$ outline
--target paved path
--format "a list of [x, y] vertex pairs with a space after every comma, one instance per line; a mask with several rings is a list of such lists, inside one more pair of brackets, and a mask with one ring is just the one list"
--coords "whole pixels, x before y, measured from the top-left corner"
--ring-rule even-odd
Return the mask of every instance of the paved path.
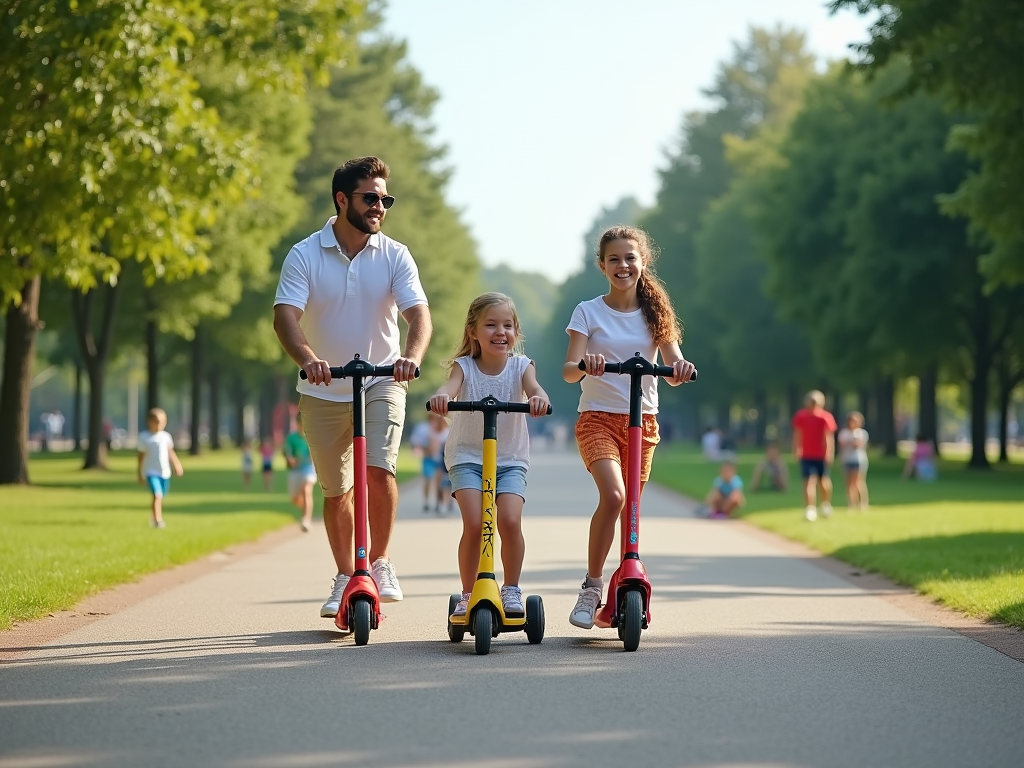
[[624, 653], [611, 630], [578, 631], [566, 622], [582, 575], [588, 520], [596, 495], [575, 454], [544, 454], [530, 473], [524, 589], [544, 595], [548, 631], [542, 646], [529, 646], [521, 633], [498, 637], [486, 658], [474, 655], [471, 639], [454, 647], [444, 635], [448, 593], [456, 586], [457, 519], [420, 513], [417, 489], [405, 493], [392, 552], [407, 599], [387, 608], [389, 618], [361, 649], [316, 616], [329, 587], [331, 565], [322, 529], [221, 568], [94, 623], [0, 667], [0, 768], [66, 766], [322, 766], [531, 768], [535, 766], [952, 766], [1024, 765], [1024, 665], [954, 632], [932, 626], [801, 558], [794, 558], [739, 524], [694, 519], [675, 497], [650, 486], [645, 495], [642, 552], [655, 584], [654, 623], [635, 654]]

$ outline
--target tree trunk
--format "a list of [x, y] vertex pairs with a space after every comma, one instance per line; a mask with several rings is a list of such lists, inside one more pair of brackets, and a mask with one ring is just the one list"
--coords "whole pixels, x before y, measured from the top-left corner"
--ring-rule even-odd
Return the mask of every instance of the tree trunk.
[[103, 402], [105, 373], [112, 345], [114, 323], [121, 282], [105, 288], [106, 299], [98, 335], [93, 328], [93, 311], [96, 298], [101, 289], [92, 289], [84, 294], [76, 289], [71, 289], [71, 306], [79, 348], [89, 379], [90, 388], [88, 426], [88, 443], [83, 469], [106, 468], [107, 440], [108, 436], [103, 414]]
[[220, 367], [215, 364], [208, 368], [209, 405], [208, 412], [209, 412], [210, 446], [212, 450], [218, 450], [222, 448], [219, 429], [220, 423]]
[[877, 410], [877, 430], [879, 434], [879, 439], [876, 444], [881, 444], [885, 456], [897, 456], [897, 439], [894, 414], [894, 377], [890, 375], [883, 375], [878, 381], [876, 394]]
[[762, 389], [758, 389], [755, 393], [755, 408], [757, 412], [756, 427], [755, 444], [758, 448], [762, 448], [765, 444], [768, 424], [768, 402], [767, 393]]
[[147, 318], [145, 326], [145, 337], [147, 361], [147, 411], [159, 407], [159, 368], [158, 345], [158, 329], [156, 321], [151, 318]]
[[989, 300], [980, 297], [972, 329], [974, 337], [973, 362], [973, 377], [970, 383], [971, 399], [971, 431], [972, 449], [968, 467], [978, 469], [989, 469], [990, 465], [986, 453], [987, 425], [987, 412], [989, 397], [989, 380], [993, 360], [990, 347], [991, 323]]
[[17, 306], [10, 305], [6, 315], [3, 369], [3, 380], [0, 386], [0, 484], [29, 484], [28, 444], [32, 365], [34, 359], [36, 335], [40, 327], [38, 312], [41, 278], [37, 276], [25, 283], [21, 291], [21, 303]]
[[260, 439], [268, 439], [272, 438], [273, 432], [273, 426], [272, 422], [273, 414], [273, 408], [275, 400], [275, 390], [272, 378], [267, 378], [260, 390], [259, 427], [258, 432]]
[[192, 386], [190, 428], [190, 438], [191, 442], [189, 451], [190, 455], [197, 456], [201, 453], [200, 432], [202, 408], [202, 388], [204, 375], [203, 334], [201, 327], [196, 327], [194, 338], [192, 342], [192, 367], [191, 374]]
[[939, 450], [938, 431], [938, 417], [936, 397], [938, 374], [937, 366], [933, 364], [928, 366], [921, 374], [919, 378], [919, 398], [918, 433], [933, 442], [937, 455]]
[[731, 413], [730, 415], [731, 405], [728, 403], [721, 403], [721, 402], [716, 405], [716, 416], [717, 426], [722, 430], [727, 433], [731, 431]]
[[235, 383], [235, 429], [233, 437], [237, 447], [243, 445], [246, 439], [245, 430], [245, 413], [247, 392], [243, 381], [238, 377]]
[[81, 417], [82, 413], [82, 365], [80, 360], [76, 355], [75, 366], [75, 382], [73, 412], [73, 432], [74, 450], [77, 451], [82, 447], [82, 422]]
[[1008, 426], [1010, 402], [1014, 384], [1007, 384], [1005, 380], [1000, 383], [999, 402], [1000, 411], [999, 426], [999, 463], [1009, 463], [1008, 448]]

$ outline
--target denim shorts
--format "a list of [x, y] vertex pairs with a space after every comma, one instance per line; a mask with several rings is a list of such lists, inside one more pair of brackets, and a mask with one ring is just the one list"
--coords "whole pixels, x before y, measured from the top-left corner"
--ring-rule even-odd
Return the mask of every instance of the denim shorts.
[[[508, 493], [517, 495], [525, 499], [526, 483], [526, 469], [518, 466], [498, 466], [496, 476], [496, 496]], [[449, 475], [453, 493], [466, 489], [481, 490], [482, 484], [482, 465], [473, 463], [462, 463], [449, 468]]]

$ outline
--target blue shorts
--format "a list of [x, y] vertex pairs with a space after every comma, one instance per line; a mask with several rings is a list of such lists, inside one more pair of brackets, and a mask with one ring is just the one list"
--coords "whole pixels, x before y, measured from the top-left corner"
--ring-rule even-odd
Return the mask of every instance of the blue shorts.
[[[526, 469], [518, 466], [497, 467], [496, 496], [508, 493], [518, 495], [525, 500], [526, 482]], [[453, 493], [466, 489], [481, 490], [482, 486], [482, 465], [473, 463], [462, 463], [450, 468], [449, 473]]]
[[814, 476], [821, 478], [828, 476], [828, 466], [823, 459], [805, 459], [801, 458], [800, 461], [801, 474], [804, 479]]
[[435, 459], [431, 457], [424, 457], [422, 460], [422, 473], [424, 478], [430, 478], [434, 477], [438, 468], [439, 462]]
[[170, 478], [165, 478], [153, 475], [146, 475], [147, 483], [154, 497], [161, 498], [167, 495], [169, 491]]

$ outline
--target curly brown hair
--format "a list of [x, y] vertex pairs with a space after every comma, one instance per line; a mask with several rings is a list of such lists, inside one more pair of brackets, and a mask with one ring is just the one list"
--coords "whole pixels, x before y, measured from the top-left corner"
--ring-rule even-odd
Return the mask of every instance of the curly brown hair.
[[598, 265], [603, 265], [606, 246], [612, 241], [621, 239], [630, 240], [635, 244], [643, 264], [643, 271], [637, 285], [637, 297], [647, 326], [656, 345], [682, 341], [683, 329], [670, 300], [667, 290], [655, 272], [655, 265], [660, 251], [645, 231], [639, 228], [625, 225], [616, 225], [606, 230], [599, 239], [597, 255]]

